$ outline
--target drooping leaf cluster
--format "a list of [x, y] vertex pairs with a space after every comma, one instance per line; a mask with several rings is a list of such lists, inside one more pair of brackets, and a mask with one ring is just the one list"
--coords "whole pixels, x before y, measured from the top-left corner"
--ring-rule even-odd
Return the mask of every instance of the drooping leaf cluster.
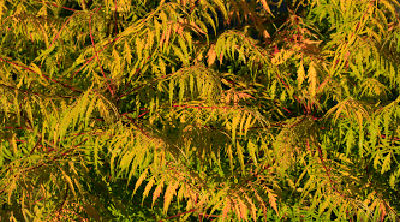
[[53, 0], [0, 0], [0, 220], [27, 221], [67, 220], [184, 221], [331, 221], [399, 221], [400, 177], [400, 3], [396, 0], [253, 0]]

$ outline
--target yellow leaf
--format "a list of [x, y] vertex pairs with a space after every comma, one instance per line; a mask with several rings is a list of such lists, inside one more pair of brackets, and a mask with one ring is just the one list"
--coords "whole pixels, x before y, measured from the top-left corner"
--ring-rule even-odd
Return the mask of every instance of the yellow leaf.
[[362, 114], [358, 109], [356, 112], [357, 120], [359, 124], [359, 128], [360, 132], [361, 133], [363, 126], [363, 118]]
[[391, 174], [389, 178], [389, 184], [392, 189], [396, 188], [395, 187], [395, 182], [396, 178], [394, 174]]
[[[42, 78], [39, 78], [40, 82], [46, 86], [49, 84], [47, 80], [47, 78], [46, 80], [42, 72], [41, 68], [40, 68], [34, 63], [29, 64], [32, 66], [30, 68], [37, 74]], [[52, 77], [51, 75], [50, 78]]]
[[147, 176], [148, 172], [147, 168], [141, 175], [138, 179], [136, 183], [135, 189], [134, 192], [135, 194], [138, 188], [142, 183]]
[[202, 61], [203, 57], [203, 54], [202, 53], [204, 52], [200, 52], [197, 57], [198, 62], [199, 61]]
[[225, 20], [226, 19], [228, 18], [228, 14], [226, 9], [224, 5], [224, 1], [218, 0], [214, 0], [214, 2], [218, 7], [221, 11], [224, 16]]
[[246, 137], [248, 129], [250, 128], [251, 120], [252, 117], [250, 113], [247, 118], [245, 124], [244, 129], [245, 133], [244, 131], [245, 137]]
[[298, 76], [297, 81], [298, 79], [298, 88], [300, 89], [303, 82], [304, 82], [305, 78], [305, 71], [303, 61], [302, 59], [300, 62], [300, 64], [297, 72]]
[[257, 209], [255, 205], [247, 195], [245, 195], [246, 200], [247, 200], [250, 205], [250, 213], [253, 220], [253, 221], [257, 221]]
[[125, 58], [128, 64], [131, 64], [132, 60], [131, 49], [128, 43], [127, 42], [126, 40], [125, 43]]
[[250, 156], [255, 164], [257, 165], [257, 156], [256, 158], [257, 145], [253, 143], [251, 142], [253, 141], [249, 141], [248, 146]]
[[[396, 10], [394, 6], [393, 6], [394, 4], [388, 1], [384, 0], [380, 1], [385, 7], [387, 9], [394, 15], [396, 15]], [[397, 1], [392, 1], [395, 2]]]
[[229, 164], [230, 165], [232, 170], [233, 170], [233, 158], [232, 149], [232, 145], [228, 145], [227, 154], [228, 154]]
[[153, 201], [152, 206], [154, 206], [154, 204], [158, 197], [160, 197], [162, 190], [164, 181], [162, 180], [159, 185], [155, 188], [155, 190], [153, 194]]
[[246, 115], [244, 114], [243, 113], [242, 118], [239, 125], [239, 131], [241, 135], [244, 130], [244, 124], [246, 119]]
[[125, 153], [120, 162], [120, 164], [119, 164], [121, 169], [124, 170], [129, 168], [134, 157], [135, 153], [129, 151]]
[[232, 120], [232, 141], [234, 141], [235, 140], [236, 132], [237, 129], [236, 129], [239, 123], [240, 119], [240, 114], [241, 114], [239, 110], [239, 113], [235, 114], [234, 115], [234, 116]]
[[346, 9], [346, 0], [340, 0], [340, 6], [342, 12], [343, 10], [343, 13]]
[[386, 171], [390, 170], [390, 156], [391, 156], [389, 152], [388, 154], [385, 158], [383, 162], [381, 170], [381, 174], [382, 174]]
[[16, 139], [17, 139], [16, 136], [18, 134], [14, 133], [13, 133], [11, 138], [9, 139], [9, 143], [10, 142], [13, 149], [14, 154], [17, 155], [18, 153], [18, 147]]
[[65, 171], [61, 171], [63, 175], [64, 178], [69, 185], [74, 197], [76, 196], [76, 194], [73, 183], [71, 177], [66, 174]]
[[170, 26], [172, 25], [168, 26], [168, 28], [166, 32], [165, 45], [165, 46], [164, 50], [168, 49], [168, 45], [172, 31], [172, 26]]
[[224, 208], [222, 210], [222, 217], [223, 219], [227, 218], [227, 215], [228, 213], [231, 209], [231, 202], [228, 198], [228, 200], [226, 200]]
[[303, 39], [302, 42], [309, 45], [314, 44], [316, 44], [317, 45], [322, 43], [322, 40], [315, 40], [307, 39]]
[[0, 1], [0, 19], [3, 14], [3, 9], [6, 9], [5, 5], [5, 1]]
[[151, 188], [153, 187], [155, 180], [154, 175], [147, 184], [143, 192], [143, 199], [147, 197], [149, 193]]
[[7, 198], [7, 202], [10, 206], [12, 204], [11, 199], [12, 193], [14, 192], [12, 192], [16, 187], [17, 189], [16, 181], [13, 179], [9, 184], [7, 190], [8, 188]]
[[316, 66], [315, 62], [311, 62], [310, 65], [308, 72], [309, 84], [309, 92], [311, 96], [311, 97], [315, 97], [316, 93], [317, 77], [317, 73]]
[[325, 209], [327, 209], [331, 202], [330, 199], [327, 199], [320, 205], [319, 210], [319, 216], [320, 216], [324, 213]]
[[176, 190], [179, 186], [179, 182], [177, 181], [173, 182], [175, 183], [169, 185], [166, 190], [165, 196], [165, 200], [163, 209], [164, 213], [167, 213], [168, 207], [170, 204], [172, 200]]
[[135, 43], [136, 47], [136, 51], [138, 59], [138, 61], [141, 61], [143, 56], [143, 52], [142, 54], [144, 46], [143, 42], [140, 38], [136, 38]]
[[240, 218], [244, 218], [243, 219], [247, 220], [247, 207], [245, 203], [242, 199], [238, 199], [238, 202], [240, 214]]
[[241, 167], [241, 169], [243, 172], [244, 174], [245, 170], [245, 166], [244, 159], [243, 150], [241, 146], [240, 145], [239, 140], [237, 143], [237, 153], [239, 158], [239, 162]]

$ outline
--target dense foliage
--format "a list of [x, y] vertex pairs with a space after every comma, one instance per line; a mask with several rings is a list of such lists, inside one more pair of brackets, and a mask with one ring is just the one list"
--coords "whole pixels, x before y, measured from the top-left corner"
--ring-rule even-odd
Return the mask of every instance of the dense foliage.
[[362, 221], [400, 221], [400, 46], [399, 3], [395, 0], [249, 0], [0, 0], [0, 220], [23, 221], [178, 221]]

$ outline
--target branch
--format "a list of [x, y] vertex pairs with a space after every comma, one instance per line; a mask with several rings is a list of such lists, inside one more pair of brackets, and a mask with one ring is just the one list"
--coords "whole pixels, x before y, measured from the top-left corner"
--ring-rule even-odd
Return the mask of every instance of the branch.
[[47, 80], [51, 81], [58, 84], [70, 89], [71, 90], [77, 92], [82, 93], [82, 91], [74, 88], [75, 87], [66, 84], [54, 79], [49, 78], [49, 76], [43, 73], [40, 74], [33, 70], [32, 68], [21, 65], [16, 62], [6, 60], [5, 58], [0, 57], [0, 61], [10, 64], [15, 65], [13, 66], [21, 68], [27, 71], [35, 74], [41, 76]]
[[114, 96], [114, 92], [111, 87], [109, 83], [108, 84], [107, 76], [106, 76], [102, 67], [100, 63], [99, 64], [98, 51], [97, 53], [96, 48], [92, 34], [91, 27], [91, 23], [92, 17], [90, 14], [89, 25], [89, 33], [91, 41], [95, 54], [96, 60], [101, 70], [103, 76], [106, 81], [107, 87], [110, 92], [113, 98]]

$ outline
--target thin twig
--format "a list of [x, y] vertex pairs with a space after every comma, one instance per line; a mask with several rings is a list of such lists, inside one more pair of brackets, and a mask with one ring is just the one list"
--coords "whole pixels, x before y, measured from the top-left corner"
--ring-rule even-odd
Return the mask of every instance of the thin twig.
[[95, 53], [96, 59], [97, 62], [100, 68], [104, 79], [105, 79], [107, 86], [107, 87], [110, 92], [112, 96], [113, 98], [114, 96], [114, 92], [111, 87], [109, 83], [108, 82], [107, 76], [105, 74], [101, 64], [99, 63], [98, 52], [96, 51], [96, 47], [94, 41], [91, 29], [91, 23], [92, 17], [90, 14], [89, 25], [89, 33], [92, 45]]

